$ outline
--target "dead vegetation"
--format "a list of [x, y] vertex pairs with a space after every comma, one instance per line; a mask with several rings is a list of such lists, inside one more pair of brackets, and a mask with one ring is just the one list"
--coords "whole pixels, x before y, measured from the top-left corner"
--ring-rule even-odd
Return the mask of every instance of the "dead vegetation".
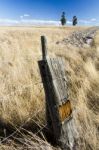
[[[50, 28], [0, 28], [0, 122], [3, 122], [3, 124], [10, 124], [16, 128], [17, 127], [24, 124], [34, 123], [34, 122], [38, 125], [43, 126], [45, 123], [45, 112], [44, 105], [45, 107], [44, 94], [43, 87], [39, 72], [37, 61], [41, 59], [40, 44], [40, 36], [44, 35], [48, 38], [48, 43], [49, 55], [53, 57], [60, 56], [65, 58], [66, 72], [68, 76], [69, 82], [69, 99], [71, 99], [75, 115], [75, 119], [76, 123], [79, 133], [79, 144], [82, 150], [99, 150], [99, 142], [98, 144], [99, 136], [99, 89], [99, 31], [96, 35], [94, 41], [94, 45], [91, 47], [80, 48], [73, 45], [67, 45], [63, 43], [61, 44], [57, 44], [57, 41], [61, 41], [65, 38], [69, 36], [73, 31], [82, 29], [80, 27], [72, 28], [54, 28], [48, 27]], [[1, 150], [10, 149], [32, 149], [53, 149], [48, 143], [44, 141], [45, 139], [42, 140], [32, 133], [28, 133], [27, 136], [25, 135], [20, 139], [24, 144], [16, 144], [12, 139], [9, 143], [9, 138], [5, 144], [1, 144], [0, 147]], [[4, 132], [3, 126], [0, 131]], [[82, 30], [86, 30], [83, 27]], [[27, 145], [23, 146], [26, 143]]]

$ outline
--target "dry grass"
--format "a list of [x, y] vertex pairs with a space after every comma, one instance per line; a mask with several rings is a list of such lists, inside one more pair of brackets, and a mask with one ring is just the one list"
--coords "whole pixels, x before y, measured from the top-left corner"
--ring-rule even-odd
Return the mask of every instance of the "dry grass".
[[[44, 118], [45, 114], [44, 107], [45, 104], [44, 99], [44, 93], [39, 72], [37, 61], [41, 59], [40, 42], [40, 35], [46, 35], [48, 42], [49, 56], [61, 56], [65, 58], [66, 66], [66, 72], [68, 76], [69, 80], [69, 99], [71, 99], [75, 112], [75, 118], [80, 137], [82, 140], [80, 144], [83, 150], [87, 150], [90, 149], [94, 150], [98, 150], [99, 146], [98, 139], [99, 141], [99, 125], [98, 127], [99, 121], [99, 88], [99, 34], [98, 32], [95, 38], [95, 44], [92, 48], [86, 47], [85, 49], [81, 49], [70, 46], [67, 47], [66, 45], [62, 44], [57, 45], [56, 42], [60, 41], [70, 34], [72, 31], [81, 29], [84, 30], [84, 28], [69, 28], [71, 27], [63, 28], [50, 28], [52, 27], [46, 28], [14, 28], [16, 27], [10, 28], [5, 28], [1, 27], [0, 30], [0, 118], [1, 122], [10, 123], [13, 125], [19, 125], [23, 124], [32, 117], [32, 118], [40, 123], [44, 122]], [[9, 148], [3, 148], [7, 146], [1, 145], [0, 149], [11, 149]], [[22, 149], [21, 147], [16, 149]]]

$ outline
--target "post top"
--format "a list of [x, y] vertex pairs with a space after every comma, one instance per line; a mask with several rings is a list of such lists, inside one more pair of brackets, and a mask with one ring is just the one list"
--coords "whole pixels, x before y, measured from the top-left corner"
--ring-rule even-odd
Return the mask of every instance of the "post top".
[[47, 54], [47, 41], [45, 36], [41, 36], [41, 40], [42, 52], [42, 59], [45, 60], [46, 60]]

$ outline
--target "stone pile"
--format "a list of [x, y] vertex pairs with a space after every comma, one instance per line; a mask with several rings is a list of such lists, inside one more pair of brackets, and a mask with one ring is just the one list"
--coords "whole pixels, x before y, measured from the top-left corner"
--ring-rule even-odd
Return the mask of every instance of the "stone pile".
[[94, 37], [97, 31], [98, 29], [99, 31], [99, 28], [97, 27], [92, 27], [94, 28], [90, 28], [84, 31], [76, 31], [72, 33], [69, 37], [65, 38], [60, 42], [56, 42], [56, 44], [58, 44], [62, 43], [68, 45], [70, 45], [81, 48], [81, 47], [88, 46], [92, 46], [94, 42]]

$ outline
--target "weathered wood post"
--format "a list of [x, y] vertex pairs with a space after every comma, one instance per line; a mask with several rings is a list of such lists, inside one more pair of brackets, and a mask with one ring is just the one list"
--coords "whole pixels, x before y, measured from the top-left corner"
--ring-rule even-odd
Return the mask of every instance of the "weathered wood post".
[[46, 40], [44, 36], [41, 36], [42, 52], [43, 59], [42, 60], [38, 62], [42, 79], [44, 87], [46, 97], [47, 113], [47, 118], [49, 126], [50, 128], [52, 124], [52, 126], [54, 135], [54, 137], [57, 143], [63, 150], [67, 150], [68, 149], [72, 150], [76, 149], [76, 132], [74, 122], [72, 115], [72, 111], [71, 104], [70, 100], [68, 100], [68, 94], [67, 79], [65, 73], [64, 64], [64, 60], [61, 58], [51, 58], [47, 57], [47, 49]]

